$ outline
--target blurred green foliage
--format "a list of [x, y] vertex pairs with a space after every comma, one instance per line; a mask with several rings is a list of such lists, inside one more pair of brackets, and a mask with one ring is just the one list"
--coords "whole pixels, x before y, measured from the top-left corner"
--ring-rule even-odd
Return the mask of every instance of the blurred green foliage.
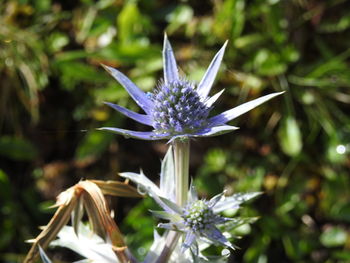
[[[234, 262], [350, 262], [350, 158], [350, 106], [350, 4], [344, 0], [316, 1], [294, 0], [288, 1], [272, 0], [264, 1], [226, 0], [204, 1], [185, 0], [180, 2], [145, 0], [84, 0], [78, 1], [60, 0], [2, 0], [0, 7], [0, 161], [0, 224], [1, 234], [0, 243], [1, 259], [6, 262], [20, 262], [22, 256], [29, 248], [23, 241], [38, 234], [36, 226], [48, 223], [48, 216], [38, 203], [54, 199], [55, 195], [81, 178], [114, 178], [117, 171], [137, 171], [141, 166], [157, 181], [159, 159], [165, 152], [164, 143], [137, 142], [94, 130], [98, 126], [114, 126], [140, 130], [145, 129], [102, 105], [104, 100], [137, 110], [124, 89], [101, 69], [100, 63], [116, 66], [146, 91], [154, 89], [162, 73], [161, 49], [164, 30], [168, 33], [181, 68], [193, 80], [198, 81], [218, 48], [228, 39], [229, 43], [222, 68], [213, 91], [226, 90], [215, 111], [220, 112], [242, 102], [273, 91], [285, 90], [286, 94], [240, 118], [235, 125], [242, 127], [238, 132], [192, 143], [192, 174], [202, 196], [212, 196], [225, 188], [229, 191], [262, 191], [266, 193], [247, 208], [247, 215], [261, 217], [251, 228], [241, 227], [242, 234], [250, 234], [237, 242], [242, 249], [232, 255]], [[153, 235], [147, 209], [155, 205], [146, 200], [137, 204], [118, 199], [114, 205], [118, 220], [132, 249], [142, 257]]]

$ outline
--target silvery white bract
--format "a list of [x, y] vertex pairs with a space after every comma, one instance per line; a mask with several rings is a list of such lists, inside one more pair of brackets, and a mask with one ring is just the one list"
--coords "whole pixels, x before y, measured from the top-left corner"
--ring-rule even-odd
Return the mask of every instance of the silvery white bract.
[[[150, 248], [148, 253], [143, 262], [144, 263], [153, 263], [157, 262], [159, 256], [164, 248], [166, 244], [166, 239], [168, 232], [167, 230], [162, 236], [155, 230], [154, 231], [154, 240], [152, 245]], [[188, 254], [190, 253], [181, 253], [181, 249], [178, 243], [175, 248], [172, 252], [170, 257], [167, 262], [170, 263], [179, 263], [177, 262], [185, 263], [189, 263], [193, 262], [191, 255]]]
[[73, 227], [69, 226], [64, 226], [58, 234], [58, 238], [50, 243], [50, 246], [58, 246], [67, 248], [76, 252], [86, 259], [75, 262], [77, 263], [116, 263], [120, 262], [117, 257], [112, 248], [112, 245], [108, 243], [99, 236], [91, 231], [91, 230], [88, 226], [81, 223], [79, 226], [79, 234], [77, 235]]
[[[202, 255], [200, 251], [201, 251], [209, 247], [207, 243], [201, 243], [199, 246], [199, 253], [196, 257], [192, 254], [187, 251], [183, 252], [181, 248], [181, 244], [179, 241], [176, 246], [172, 252], [170, 257], [167, 261], [167, 263], [194, 263], [192, 262], [201, 263], [208, 263], [206, 262], [215, 263], [226, 263], [229, 253], [225, 254], [227, 251], [223, 250], [222, 256], [214, 256], [206, 257]], [[154, 234], [154, 241], [146, 257], [142, 263], [153, 263], [157, 262], [158, 258], [162, 251], [166, 243], [166, 239], [168, 232], [166, 231], [161, 237], [155, 229]]]
[[159, 86], [155, 89], [153, 93], [145, 93], [121, 72], [108, 66], [103, 66], [126, 90], [134, 100], [143, 110], [145, 114], [136, 113], [118, 105], [106, 102], [109, 106], [130, 118], [138, 122], [152, 127], [152, 131], [144, 132], [127, 130], [111, 127], [104, 127], [99, 130], [106, 130], [129, 137], [146, 140], [154, 140], [169, 139], [173, 140], [179, 137], [204, 137], [213, 136], [229, 132], [239, 128], [226, 124], [228, 122], [278, 95], [284, 92], [273, 93], [248, 102], [212, 117], [209, 116], [215, 102], [223, 92], [223, 90], [212, 96], [209, 95], [211, 89], [221, 63], [227, 43], [227, 41], [213, 59], [206, 72], [199, 84], [197, 85], [179, 76], [177, 65], [171, 46], [165, 34], [164, 40], [163, 55], [164, 77]]
[[228, 209], [238, 209], [241, 204], [259, 195], [260, 193], [235, 194], [231, 196], [225, 197], [223, 193], [216, 196], [209, 200], [199, 200], [195, 188], [191, 185], [188, 195], [188, 203], [183, 207], [178, 206], [175, 202], [174, 194], [175, 190], [175, 184], [174, 165], [172, 147], [170, 147], [162, 163], [162, 169], [160, 177], [160, 187], [157, 186], [142, 173], [120, 173], [121, 176], [129, 179], [138, 185], [139, 189], [151, 196], [164, 211], [152, 211], [153, 215], [169, 222], [160, 224], [157, 226], [165, 229], [184, 233], [184, 240], [182, 244], [180, 253], [186, 255], [186, 250], [190, 248], [193, 255], [197, 257], [203, 258], [200, 252], [201, 248], [200, 244], [204, 242], [210, 244], [220, 245], [234, 249], [234, 245], [227, 239], [230, 235], [227, 231], [235, 228], [240, 225], [253, 222], [255, 218], [228, 218], [220, 216], [220, 213]]
[[39, 246], [39, 251], [40, 257], [43, 263], [52, 263], [52, 262], [46, 254], [44, 250], [43, 250], [41, 246]]
[[173, 148], [174, 147], [170, 146], [162, 162], [161, 166], [160, 181], [160, 185], [159, 187], [150, 180], [144, 175], [141, 170], [139, 174], [137, 173], [128, 172], [120, 173], [120, 176], [129, 179], [138, 185], [138, 190], [142, 193], [146, 193], [155, 198], [161, 197], [166, 198], [174, 202], [175, 202], [175, 174], [173, 152]]

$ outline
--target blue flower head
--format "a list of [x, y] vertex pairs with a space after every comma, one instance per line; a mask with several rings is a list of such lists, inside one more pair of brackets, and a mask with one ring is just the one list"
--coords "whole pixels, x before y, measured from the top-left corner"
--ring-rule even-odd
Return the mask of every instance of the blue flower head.
[[227, 43], [227, 41], [213, 59], [200, 83], [197, 85], [179, 76], [177, 65], [171, 46], [165, 34], [163, 52], [164, 79], [153, 93], [145, 93], [121, 72], [108, 66], [103, 66], [127, 91], [139, 106], [144, 110], [145, 114], [136, 113], [118, 105], [106, 102], [106, 104], [125, 115], [141, 123], [152, 127], [153, 131], [143, 132], [126, 130], [118, 128], [108, 127], [99, 128], [102, 130], [107, 130], [129, 137], [146, 140], [154, 140], [169, 139], [173, 140], [179, 137], [201, 137], [214, 136], [234, 130], [239, 128], [225, 124], [229, 121], [241, 115], [272, 98], [282, 93], [282, 92], [270, 94], [251, 101], [212, 117], [208, 117], [214, 103], [219, 97], [222, 94], [223, 90], [211, 97], [209, 95], [211, 88], [220, 66]]

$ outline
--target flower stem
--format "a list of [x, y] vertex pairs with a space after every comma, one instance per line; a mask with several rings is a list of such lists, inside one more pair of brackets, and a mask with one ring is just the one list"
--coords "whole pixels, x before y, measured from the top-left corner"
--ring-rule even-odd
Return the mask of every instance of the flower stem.
[[175, 187], [176, 202], [181, 208], [186, 204], [187, 200], [188, 191], [189, 185], [189, 163], [190, 143], [188, 139], [183, 139], [181, 140], [175, 140], [173, 144], [174, 157], [175, 161], [175, 179], [176, 189]]
[[163, 263], [168, 262], [172, 252], [175, 248], [180, 236], [180, 235], [178, 232], [170, 231], [167, 236], [164, 247], [161, 253], [155, 262], [156, 263]]
[[[178, 206], [182, 207], [186, 204], [187, 200], [189, 184], [189, 171], [190, 143], [188, 139], [182, 139], [180, 140], [175, 140], [173, 143], [173, 150], [175, 165], [175, 187], [176, 202]], [[156, 262], [157, 263], [161, 263], [168, 262], [172, 252], [174, 250], [181, 235], [179, 232], [170, 231], [167, 236], [165, 245], [161, 253]]]

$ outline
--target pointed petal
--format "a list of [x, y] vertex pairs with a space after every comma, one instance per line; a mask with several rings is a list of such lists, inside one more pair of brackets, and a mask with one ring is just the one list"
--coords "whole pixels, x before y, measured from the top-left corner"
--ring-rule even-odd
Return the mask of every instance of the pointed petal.
[[141, 114], [134, 112], [116, 104], [106, 102], [103, 103], [109, 106], [123, 114], [128, 117], [140, 123], [147, 125], [152, 126], [152, 120], [150, 116], [149, 115]]
[[196, 138], [197, 137], [206, 137], [215, 136], [223, 134], [239, 129], [238, 127], [227, 125], [219, 125], [221, 126], [216, 126], [208, 128], [203, 129], [193, 134], [186, 134], [176, 135], [172, 137], [171, 138], [168, 142], [168, 144], [178, 139], [186, 139], [192, 137]]
[[262, 194], [261, 192], [253, 192], [251, 193], [238, 193], [228, 197], [225, 197], [225, 198], [214, 205], [213, 210], [215, 214], [222, 212], [227, 209], [237, 209], [243, 203], [258, 196]]
[[166, 197], [170, 200], [174, 202], [175, 202], [175, 168], [172, 145], [170, 146], [163, 160], [161, 165], [160, 182], [160, 189], [164, 197]]
[[219, 125], [224, 124], [233, 119], [249, 111], [267, 101], [275, 97], [284, 93], [285, 92], [276, 92], [278, 93], [273, 93], [256, 99], [245, 103], [238, 106], [222, 113], [213, 117], [209, 119], [211, 125]]
[[230, 232], [234, 229], [238, 228], [240, 226], [248, 224], [251, 224], [255, 222], [260, 218], [258, 217], [248, 217], [244, 218], [238, 217], [234, 217], [236, 218], [225, 218], [226, 220], [222, 226], [223, 230], [226, 232]]
[[176, 204], [166, 198], [162, 197], [161, 195], [157, 195], [156, 193], [151, 190], [153, 189], [148, 189], [149, 193], [149, 194], [160, 207], [164, 209], [163, 210], [169, 213], [177, 214], [181, 215], [182, 213], [181, 208]]
[[212, 198], [210, 200], [208, 205], [211, 209], [213, 207], [224, 197], [225, 191], [223, 192], [219, 194], [218, 194]]
[[45, 252], [39, 244], [39, 251], [41, 259], [44, 263], [52, 263], [52, 262], [46, 254]]
[[[208, 258], [203, 255], [203, 254], [198, 251], [200, 251], [199, 246], [197, 242], [194, 242], [191, 247], [190, 249], [191, 249], [192, 256], [193, 262], [195, 262], [197, 263], [196, 259], [201, 259], [203, 260], [198, 262], [210, 262]], [[201, 244], [201, 251], [205, 249], [203, 249], [203, 246], [208, 245], [203, 242]]]
[[170, 83], [178, 80], [179, 79], [177, 66], [174, 54], [171, 46], [167, 38], [167, 36], [165, 33], [164, 38], [163, 55], [163, 59], [164, 77], [165, 83]]
[[153, 103], [147, 96], [145, 92], [144, 92], [140, 89], [127, 77], [122, 73], [116, 69], [113, 68], [102, 64], [106, 71], [112, 75], [127, 91], [134, 100], [146, 113], [150, 114], [153, 107]]
[[234, 249], [234, 248], [230, 242], [227, 239], [221, 232], [221, 231], [214, 226], [211, 227], [206, 229], [205, 232], [206, 237], [216, 243], [219, 243], [226, 246], [231, 248]]
[[144, 260], [143, 259], [143, 263], [155, 263], [160, 254], [163, 249], [165, 241], [165, 236], [167, 235], [167, 231], [164, 232], [166, 232], [162, 237], [155, 229], [154, 232], [154, 240]]
[[190, 232], [187, 232], [186, 236], [181, 248], [181, 253], [184, 253], [185, 251], [186, 250], [191, 247], [191, 246], [194, 242], [196, 238], [196, 236], [194, 232], [192, 231], [188, 231]]
[[161, 239], [161, 237], [156, 229], [154, 229], [153, 235], [154, 241], [159, 241], [157, 240]]
[[180, 206], [179, 206], [175, 203], [171, 201], [168, 199], [161, 197], [159, 197], [164, 204], [168, 207], [174, 212], [180, 215], [182, 214], [182, 210]]
[[153, 216], [161, 219], [168, 220], [173, 222], [181, 220], [181, 218], [180, 216], [176, 214], [168, 213], [165, 211], [161, 211], [149, 210]]
[[210, 91], [220, 66], [228, 41], [226, 41], [223, 46], [215, 56], [212, 61], [207, 70], [204, 76], [199, 84], [197, 88], [197, 90], [199, 94], [202, 98], [206, 98], [208, 95]]
[[198, 200], [198, 195], [196, 190], [193, 184], [193, 180], [191, 177], [191, 179], [188, 195], [188, 201], [189, 203], [194, 202]]
[[150, 195], [154, 200], [162, 209], [168, 213], [174, 213], [174, 211], [171, 206], [170, 208], [167, 203], [163, 202], [162, 198], [156, 194], [154, 192], [150, 191]]
[[211, 107], [221, 95], [224, 91], [226, 89], [222, 89], [222, 90], [211, 97], [205, 102], [204, 103], [207, 107]]
[[142, 171], [139, 174], [137, 173], [128, 172], [120, 173], [119, 174], [121, 177], [126, 178], [130, 180], [136, 184], [140, 187], [144, 189], [148, 194], [153, 192], [154, 193], [158, 195], [162, 194], [161, 193], [160, 189], [150, 180], [144, 175]]
[[144, 140], [160, 140], [169, 138], [169, 134], [158, 134], [154, 132], [144, 132], [134, 131], [116, 128], [110, 127], [104, 127], [96, 129], [99, 130], [104, 130], [108, 131], [122, 135], [127, 138], [132, 138]]
[[175, 223], [160, 223], [156, 226], [159, 228], [162, 228], [174, 231], [181, 231], [185, 230], [182, 228], [185, 227], [181, 224]]
[[239, 129], [238, 127], [227, 125], [222, 125], [220, 126], [216, 126], [202, 130], [193, 135], [191, 135], [189, 136], [196, 137], [206, 137], [215, 136], [223, 134]]

